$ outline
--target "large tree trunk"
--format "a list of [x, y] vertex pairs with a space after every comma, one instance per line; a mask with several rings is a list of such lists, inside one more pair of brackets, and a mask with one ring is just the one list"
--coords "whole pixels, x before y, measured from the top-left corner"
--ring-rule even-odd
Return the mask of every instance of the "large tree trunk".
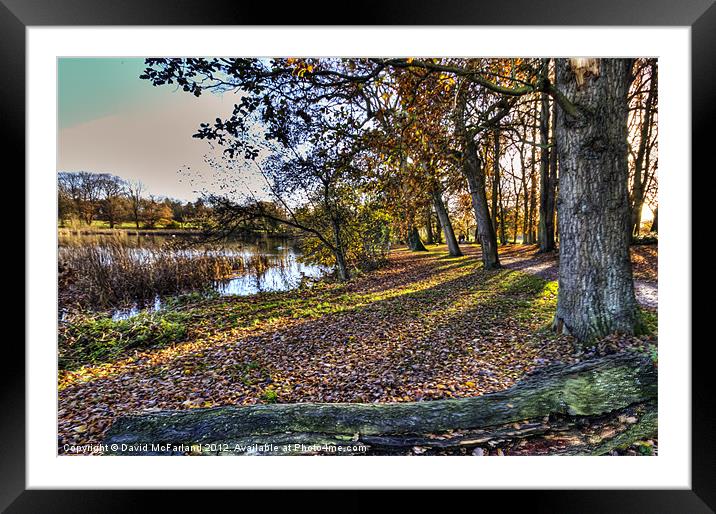
[[540, 137], [540, 186], [541, 184], [540, 199], [539, 240], [540, 252], [549, 252], [555, 250], [554, 212], [555, 206], [555, 184], [554, 177], [551, 176], [550, 155], [549, 140], [550, 110], [549, 97], [546, 93], [542, 93], [541, 102], [541, 110], [539, 127]]
[[336, 270], [340, 280], [345, 281], [349, 279], [350, 277], [345, 257], [343, 243], [340, 232], [340, 225], [337, 219], [332, 218], [332, 224], [334, 240], [334, 254], [336, 262]]
[[623, 353], [570, 365], [552, 365], [526, 378], [509, 389], [476, 397], [435, 401], [377, 404], [282, 404], [169, 411], [121, 417], [111, 426], [104, 441], [111, 453], [125, 455], [237, 454], [310, 454], [321, 453], [362, 454], [401, 453], [418, 445], [421, 451], [500, 446], [515, 454], [603, 454], [636, 441], [656, 436], [657, 371], [651, 360], [642, 354]]
[[[538, 238], [535, 229], [536, 224], [535, 219], [537, 211], [537, 176], [536, 153], [536, 147], [533, 143], [531, 156], [532, 162], [530, 170], [530, 192], [529, 223], [529, 243], [533, 244], [538, 241]], [[535, 124], [532, 130], [532, 141], [536, 142], [536, 135], [537, 129]]]
[[[500, 176], [500, 170], [499, 159], [500, 151], [499, 130], [495, 129], [493, 132], [493, 178], [492, 183], [491, 210], [493, 225], [493, 229], [496, 235], [498, 232], [498, 206], [499, 198]], [[504, 239], [501, 243], [504, 244]]]
[[560, 232], [560, 258], [558, 303], [554, 328], [573, 335], [584, 344], [614, 332], [634, 334], [637, 314], [630, 258], [628, 229], [629, 215], [627, 148], [627, 93], [630, 81], [631, 60], [625, 59], [598, 59], [595, 64], [598, 71], [584, 75], [584, 69], [577, 67], [580, 60], [557, 59], [557, 88], [576, 108], [576, 115], [571, 115], [564, 109], [557, 110], [556, 139], [560, 168], [560, 189], [558, 213]]
[[658, 206], [654, 212], [654, 215], [650, 230], [652, 232], [658, 233]]
[[427, 237], [426, 238], [426, 244], [434, 244], [435, 240], [433, 231], [432, 216], [432, 210], [428, 207], [426, 211], [425, 225]]
[[478, 154], [477, 146], [473, 136], [467, 132], [465, 124], [466, 99], [466, 91], [462, 90], [458, 96], [454, 113], [455, 131], [462, 147], [461, 164], [463, 173], [467, 180], [477, 225], [476, 232], [476, 241], [481, 245], [482, 260], [484, 268], [488, 270], [499, 268], [500, 264], [498, 254], [496, 235], [490, 215], [486, 193], [485, 174], [481, 159]]
[[440, 221], [440, 224], [444, 232], [446, 241], [448, 246], [449, 254], [454, 257], [458, 257], [463, 255], [459, 246], [441, 194], [439, 186], [435, 186], [431, 194], [436, 212]]
[[441, 244], [442, 242], [442, 238], [441, 234], [443, 229], [440, 220], [439, 216], [436, 211], [436, 225], [437, 231], [436, 229], [435, 237], [437, 244]]
[[414, 225], [409, 228], [408, 233], [408, 244], [409, 248], [413, 251], [428, 251], [422, 242], [417, 228]]
[[474, 143], [466, 145], [471, 155], [466, 156], [463, 165], [463, 172], [466, 176], [474, 210], [477, 226], [476, 237], [481, 247], [483, 265], [486, 270], [500, 268], [496, 237], [488, 208], [485, 186], [485, 176]]

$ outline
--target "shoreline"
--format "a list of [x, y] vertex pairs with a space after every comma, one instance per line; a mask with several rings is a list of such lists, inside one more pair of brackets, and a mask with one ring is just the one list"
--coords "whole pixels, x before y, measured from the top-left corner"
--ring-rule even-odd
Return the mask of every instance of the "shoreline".
[[[205, 233], [199, 229], [171, 229], [159, 228], [155, 229], [139, 228], [141, 229], [117, 228], [112, 229], [106, 228], [90, 228], [74, 229], [58, 227], [58, 236], [70, 236], [115, 235], [138, 236], [200, 236]], [[245, 234], [237, 234], [237, 238], [243, 236], [278, 238], [285, 238], [296, 237], [288, 233], [280, 233], [272, 234], [257, 232], [253, 232]]]

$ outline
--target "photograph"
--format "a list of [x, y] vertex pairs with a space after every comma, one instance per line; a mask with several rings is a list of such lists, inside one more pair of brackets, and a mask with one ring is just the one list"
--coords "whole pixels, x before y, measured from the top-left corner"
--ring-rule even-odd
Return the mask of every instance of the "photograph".
[[[57, 455], [62, 457], [135, 456], [603, 456], [656, 457], [659, 453], [658, 408], [659, 56], [646, 56], [344, 57], [269, 56], [56, 57], [57, 105], [56, 207], [57, 263]], [[664, 202], [664, 235], [671, 214]]]

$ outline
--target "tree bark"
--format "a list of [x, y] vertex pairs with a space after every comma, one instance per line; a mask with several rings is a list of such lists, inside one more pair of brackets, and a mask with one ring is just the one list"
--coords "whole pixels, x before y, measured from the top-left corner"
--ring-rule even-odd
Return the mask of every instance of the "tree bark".
[[503, 245], [507, 244], [506, 227], [506, 216], [504, 206], [504, 200], [502, 192], [502, 185], [499, 183], [498, 192], [500, 216], [500, 243]]
[[345, 258], [343, 243], [340, 233], [340, 225], [337, 219], [333, 218], [331, 219], [334, 239], [334, 254], [336, 261], [336, 267], [340, 281], [344, 281], [349, 280], [350, 276]]
[[435, 240], [433, 231], [432, 218], [432, 212], [429, 207], [426, 212], [425, 225], [427, 238], [426, 236], [426, 244], [434, 244]]
[[556, 207], [559, 194], [558, 167], [558, 154], [555, 146], [556, 134], [556, 127], [557, 107], [556, 102], [552, 102], [552, 119], [551, 134], [552, 148], [550, 152], [549, 167], [549, 177], [551, 188], [551, 203], [549, 207], [552, 213], [554, 246], [558, 245], [559, 241], [559, 224], [555, 214]]
[[465, 126], [466, 92], [461, 92], [458, 96], [457, 103], [454, 114], [456, 133], [462, 147], [461, 163], [463, 174], [467, 180], [477, 225], [476, 232], [476, 241], [481, 245], [482, 260], [484, 268], [488, 270], [500, 268], [500, 264], [498, 255], [496, 235], [489, 211], [485, 186], [485, 174], [475, 140], [467, 131]]
[[442, 242], [442, 238], [441, 234], [443, 230], [442, 227], [439, 216], [436, 211], [436, 227], [437, 229], [435, 235], [436, 240], [437, 244], [441, 244]]
[[[536, 147], [533, 143], [531, 155], [532, 163], [530, 170], [530, 196], [529, 219], [529, 244], [535, 244], [538, 240], [537, 234], [535, 230], [535, 218], [537, 211], [537, 177], [536, 154]], [[532, 130], [532, 141], [535, 142], [537, 129], [535, 123]]]
[[413, 226], [408, 230], [408, 244], [409, 248], [413, 251], [428, 251], [422, 242], [418, 231], [417, 227]]
[[272, 454], [333, 453], [336, 446], [350, 446], [348, 453], [392, 453], [418, 446], [435, 449], [466, 448], [509, 444], [517, 453], [578, 454], [603, 454], [618, 446], [627, 446], [633, 441], [656, 436], [657, 371], [650, 359], [642, 354], [629, 352], [567, 365], [551, 365], [527, 377], [509, 389], [477, 397], [433, 401], [379, 404], [317, 403], [238, 406], [160, 412], [121, 417], [111, 426], [104, 441], [114, 455], [176, 455], [191, 451], [177, 446], [203, 445], [195, 453], [222, 454]]
[[[520, 166], [522, 171], [521, 182], [524, 200], [524, 213], [522, 225], [522, 244], [531, 244], [530, 237], [530, 214], [529, 212], [530, 196], [528, 187], [529, 177], [525, 164], [525, 146], [523, 142], [520, 148]], [[524, 138], [526, 135], [526, 129], [525, 133]]]
[[483, 265], [487, 270], [500, 268], [496, 237], [488, 208], [485, 190], [485, 175], [474, 144], [467, 143], [467, 148], [470, 153], [463, 163], [463, 172], [467, 180], [477, 224], [476, 235], [481, 248]]
[[444, 232], [446, 241], [448, 246], [449, 254], [454, 257], [458, 257], [463, 255], [458, 244], [450, 219], [441, 194], [440, 187], [436, 185], [431, 194], [436, 212], [440, 221], [440, 224]]
[[516, 179], [513, 178], [513, 187], [515, 191], [515, 208], [513, 220], [513, 228], [514, 226], [512, 241], [513, 244], [516, 244], [517, 239], [517, 235], [519, 231], [519, 222], [520, 200], [520, 191], [519, 186], [516, 182]]
[[654, 216], [650, 230], [652, 232], [658, 233], [658, 206], [654, 212]]
[[[499, 132], [496, 128], [493, 132], [493, 150], [494, 154], [493, 159], [493, 174], [492, 187], [491, 204], [492, 202], [491, 210], [493, 225], [493, 229], [496, 235], [498, 232], [498, 210], [499, 194], [500, 176], [499, 157], [500, 151]], [[504, 244], [504, 239], [501, 243]]]
[[556, 145], [560, 166], [560, 192], [557, 211], [560, 230], [560, 257], [558, 302], [554, 325], [557, 330], [573, 335], [584, 345], [614, 332], [633, 334], [638, 319], [629, 251], [629, 215], [627, 147], [627, 95], [630, 79], [631, 60], [625, 59], [597, 59], [596, 73], [573, 67], [569, 59], [557, 59], [557, 88], [577, 107], [578, 115], [573, 117], [563, 109], [558, 110], [556, 129]]
[[540, 136], [540, 204], [539, 237], [540, 252], [552, 252], [555, 248], [554, 221], [555, 195], [555, 184], [550, 172], [550, 152], [549, 141], [550, 107], [549, 95], [542, 92], [541, 99], [541, 108], [539, 128]]

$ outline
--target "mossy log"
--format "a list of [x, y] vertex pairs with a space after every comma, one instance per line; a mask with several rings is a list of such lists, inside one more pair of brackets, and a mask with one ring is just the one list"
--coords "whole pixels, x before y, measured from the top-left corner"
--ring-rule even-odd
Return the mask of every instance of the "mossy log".
[[419, 452], [450, 453], [451, 449], [510, 447], [510, 454], [601, 454], [656, 435], [657, 370], [651, 360], [643, 354], [624, 353], [566, 365], [552, 365], [526, 377], [509, 389], [473, 398], [382, 404], [342, 403], [311, 403], [238, 406], [158, 412], [122, 417], [113, 424], [106, 436], [107, 453], [129, 455], [229, 454], [403, 454], [419, 447]]

